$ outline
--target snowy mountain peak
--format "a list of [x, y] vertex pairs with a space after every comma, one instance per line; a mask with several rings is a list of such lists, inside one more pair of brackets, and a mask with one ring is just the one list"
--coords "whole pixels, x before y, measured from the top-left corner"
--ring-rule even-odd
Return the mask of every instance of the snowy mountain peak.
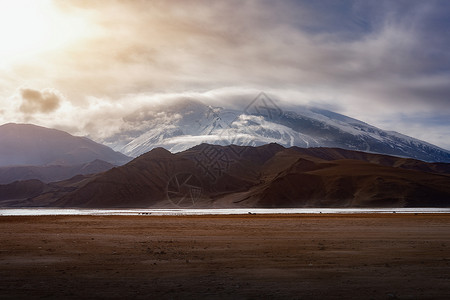
[[428, 161], [450, 162], [450, 152], [425, 142], [395, 132], [385, 131], [358, 120], [330, 111], [313, 107], [298, 106], [290, 110], [284, 110], [262, 92], [243, 110], [238, 110], [219, 107], [208, 106], [199, 101], [185, 99], [172, 104], [158, 107], [158, 113], [149, 114], [142, 120], [140, 125], [141, 131], [135, 133], [131, 141], [120, 147], [120, 142], [113, 148], [131, 156], [137, 156], [157, 147], [162, 147], [172, 152], [179, 152], [202, 143], [225, 145], [233, 144], [245, 146], [257, 146], [269, 143], [277, 143], [286, 147], [296, 146], [303, 147], [334, 147], [413, 158]]

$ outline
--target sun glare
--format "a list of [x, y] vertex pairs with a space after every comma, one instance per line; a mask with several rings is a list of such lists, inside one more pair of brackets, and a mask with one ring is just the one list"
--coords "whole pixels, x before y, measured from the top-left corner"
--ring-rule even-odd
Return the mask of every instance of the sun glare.
[[7, 66], [21, 59], [28, 59], [34, 55], [46, 51], [63, 47], [81, 37], [86, 30], [86, 26], [82, 20], [69, 16], [64, 15], [55, 8], [50, 0], [0, 0], [0, 66]]

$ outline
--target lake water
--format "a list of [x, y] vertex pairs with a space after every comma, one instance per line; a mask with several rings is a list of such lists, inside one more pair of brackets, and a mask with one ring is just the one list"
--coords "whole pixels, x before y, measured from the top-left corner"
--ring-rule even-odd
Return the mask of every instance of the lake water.
[[344, 214], [367, 213], [418, 213], [422, 214], [431, 213], [450, 213], [450, 208], [382, 208], [378, 209], [340, 208], [309, 208], [273, 209], [251, 208], [221, 209], [69, 209], [47, 208], [8, 208], [0, 209], [0, 216], [37, 216], [60, 215], [147, 215], [166, 216], [175, 215], [221, 215], [244, 214], [314, 214], [322, 213], [325, 214]]

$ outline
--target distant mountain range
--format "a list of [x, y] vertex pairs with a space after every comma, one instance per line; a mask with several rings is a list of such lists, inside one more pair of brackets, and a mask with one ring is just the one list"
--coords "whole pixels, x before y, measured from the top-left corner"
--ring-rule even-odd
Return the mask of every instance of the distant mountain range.
[[450, 151], [443, 149], [420, 140], [390, 131], [385, 131], [358, 120], [329, 111], [312, 107], [298, 106], [288, 108], [280, 107], [264, 94], [260, 94], [256, 99], [241, 110], [231, 109], [224, 107], [212, 107], [195, 100], [186, 99], [157, 106], [147, 111], [140, 111], [125, 117], [126, 128], [131, 128], [107, 139], [111, 147], [128, 155], [135, 157], [158, 147], [164, 148], [172, 152], [183, 151], [202, 143], [223, 145], [258, 146], [270, 143], [277, 143], [286, 147], [332, 147], [413, 158], [431, 162], [450, 162]]
[[62, 131], [28, 124], [11, 124], [0, 125], [0, 183], [9, 183], [17, 180], [38, 179], [44, 182], [58, 181], [72, 177], [79, 174], [87, 174], [103, 172], [115, 166], [124, 164], [132, 159], [110, 148], [83, 137], [76, 137]]
[[19, 180], [37, 179], [46, 183], [58, 181], [70, 178], [77, 175], [81, 175], [94, 174], [106, 171], [116, 166], [101, 160], [94, 160], [94, 161], [82, 164], [74, 165], [56, 165], [34, 166], [22, 166], [0, 167], [0, 184], [10, 183]]
[[43, 127], [29, 124], [16, 124], [11, 123], [0, 126], [0, 167], [9, 166], [36, 166], [59, 165], [72, 165], [83, 164], [97, 160], [102, 160], [115, 165], [120, 165], [130, 161], [130, 158], [123, 154], [115, 151], [108, 147], [95, 142], [87, 138], [73, 136], [63, 131]]
[[30, 206], [111, 208], [116, 207], [191, 208], [201, 207], [212, 208], [252, 207], [450, 207], [450, 163], [428, 163], [418, 160], [333, 148], [286, 148], [275, 143], [257, 147], [243, 146], [225, 146], [202, 144], [175, 155], [160, 147], [140, 156], [127, 164], [96, 175], [78, 176], [65, 181], [47, 184], [34, 180], [22, 181], [0, 186], [0, 206]]

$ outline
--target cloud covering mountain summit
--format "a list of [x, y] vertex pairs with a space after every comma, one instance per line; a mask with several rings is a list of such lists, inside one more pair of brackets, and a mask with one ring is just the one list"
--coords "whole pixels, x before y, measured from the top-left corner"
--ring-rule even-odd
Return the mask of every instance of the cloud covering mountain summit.
[[288, 147], [296, 146], [303, 147], [333, 147], [414, 158], [427, 161], [450, 162], [450, 151], [402, 134], [390, 131], [385, 131], [363, 122], [328, 110], [307, 106], [298, 106], [285, 108], [264, 93], [260, 93], [258, 97], [245, 106], [243, 110], [238, 110], [225, 107], [214, 107], [192, 99], [186, 99], [168, 104], [162, 104], [154, 108], [158, 113], [141, 111], [134, 113], [124, 120], [132, 130], [120, 133], [111, 137], [112, 145], [115, 149], [131, 156], [137, 156], [149, 151], [154, 148], [161, 147], [165, 148], [172, 152], [182, 151], [202, 143], [225, 145], [256, 146], [272, 143], [276, 143]]

